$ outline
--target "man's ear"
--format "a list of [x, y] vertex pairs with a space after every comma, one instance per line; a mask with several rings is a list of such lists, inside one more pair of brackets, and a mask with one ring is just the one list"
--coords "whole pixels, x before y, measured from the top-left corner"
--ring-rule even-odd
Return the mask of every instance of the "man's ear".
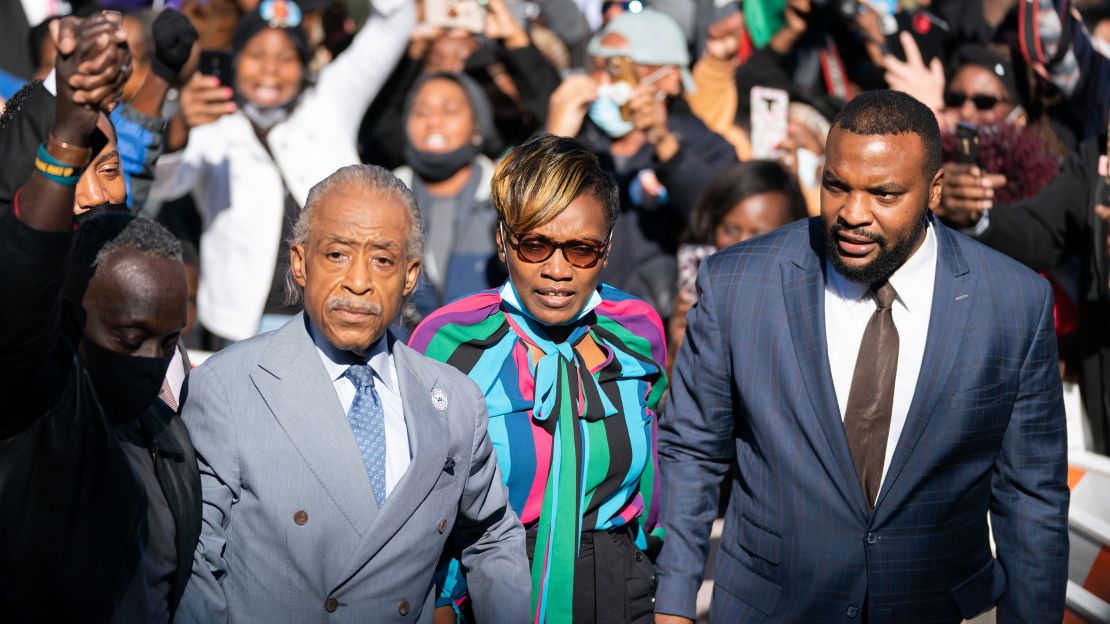
[[502, 237], [502, 227], [497, 227], [495, 231], [495, 244], [500, 262], [505, 263], [506, 261], [505, 246], [505, 242]]
[[944, 178], [945, 174], [943, 165], [938, 168], [931, 181], [929, 191], [928, 206], [931, 211], [935, 211], [939, 206], [941, 201], [944, 184]]
[[405, 283], [402, 295], [408, 297], [414, 291], [417, 285], [420, 273], [422, 261], [418, 256], [417, 258], [409, 259], [405, 269]]
[[290, 251], [290, 267], [294, 280], [302, 289], [306, 287], [305, 252], [305, 247], [303, 243], [298, 243], [291, 246]]

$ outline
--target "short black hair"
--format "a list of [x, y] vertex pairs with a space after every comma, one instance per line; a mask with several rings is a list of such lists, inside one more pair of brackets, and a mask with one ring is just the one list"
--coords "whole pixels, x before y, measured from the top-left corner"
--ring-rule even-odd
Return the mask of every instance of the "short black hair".
[[701, 193], [691, 215], [689, 229], [684, 241], [691, 244], [713, 244], [714, 232], [726, 215], [738, 204], [755, 195], [777, 191], [787, 197], [790, 212], [789, 219], [793, 221], [808, 217], [805, 200], [796, 177], [777, 162], [766, 160], [754, 160], [731, 166], [714, 177]]
[[832, 127], [841, 129], [860, 135], [896, 135], [910, 133], [918, 135], [922, 142], [925, 154], [923, 173], [930, 179], [941, 167], [941, 135], [934, 113], [925, 105], [909, 95], [894, 90], [874, 90], [860, 93], [842, 109], [833, 121]]
[[127, 250], [142, 252], [172, 260], [182, 261], [182, 248], [180, 242], [160, 224], [146, 217], [116, 211], [100, 214], [80, 224], [71, 256], [66, 288], [66, 296], [70, 301], [79, 303], [97, 267], [115, 252]]

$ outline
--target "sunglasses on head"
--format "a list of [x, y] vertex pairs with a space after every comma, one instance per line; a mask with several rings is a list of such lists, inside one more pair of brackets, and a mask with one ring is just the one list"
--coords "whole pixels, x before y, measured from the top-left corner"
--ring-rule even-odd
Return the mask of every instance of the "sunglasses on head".
[[965, 93], [947, 92], [944, 96], [944, 102], [946, 107], [951, 108], [960, 108], [969, 98], [977, 111], [989, 111], [999, 104], [1007, 101], [1006, 99], [995, 96], [979, 94], [970, 95]]
[[[549, 259], [557, 249], [561, 251], [566, 261], [574, 267], [584, 269], [593, 268], [604, 257], [612, 236], [611, 231], [603, 242], [585, 240], [572, 240], [558, 243], [540, 235], [532, 234], [520, 235], [513, 233], [502, 220], [501, 225], [506, 243], [514, 250], [521, 261], [534, 264], [541, 263]], [[518, 241], [513, 244], [513, 237]]]

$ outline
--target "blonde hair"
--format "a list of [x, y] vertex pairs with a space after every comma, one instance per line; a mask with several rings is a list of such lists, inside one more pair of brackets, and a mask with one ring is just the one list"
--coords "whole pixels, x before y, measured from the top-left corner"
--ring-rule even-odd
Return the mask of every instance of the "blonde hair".
[[608, 230], [614, 226], [619, 210], [619, 193], [616, 183], [601, 167], [596, 155], [583, 145], [571, 139], [545, 133], [511, 150], [496, 167], [491, 184], [492, 201], [500, 219], [515, 233], [524, 233], [543, 226], [557, 217], [572, 201], [584, 194], [595, 197], [603, 206]]

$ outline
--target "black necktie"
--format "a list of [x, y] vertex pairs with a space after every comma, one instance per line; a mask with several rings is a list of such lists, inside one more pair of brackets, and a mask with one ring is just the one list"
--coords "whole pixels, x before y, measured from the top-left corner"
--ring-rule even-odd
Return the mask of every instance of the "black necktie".
[[899, 339], [891, 308], [896, 296], [894, 288], [886, 281], [871, 288], [878, 306], [868, 322], [860, 345], [844, 418], [844, 425], [855, 469], [867, 501], [869, 510], [873, 509], [879, 489], [884, 463], [893, 402], [898, 359]]

